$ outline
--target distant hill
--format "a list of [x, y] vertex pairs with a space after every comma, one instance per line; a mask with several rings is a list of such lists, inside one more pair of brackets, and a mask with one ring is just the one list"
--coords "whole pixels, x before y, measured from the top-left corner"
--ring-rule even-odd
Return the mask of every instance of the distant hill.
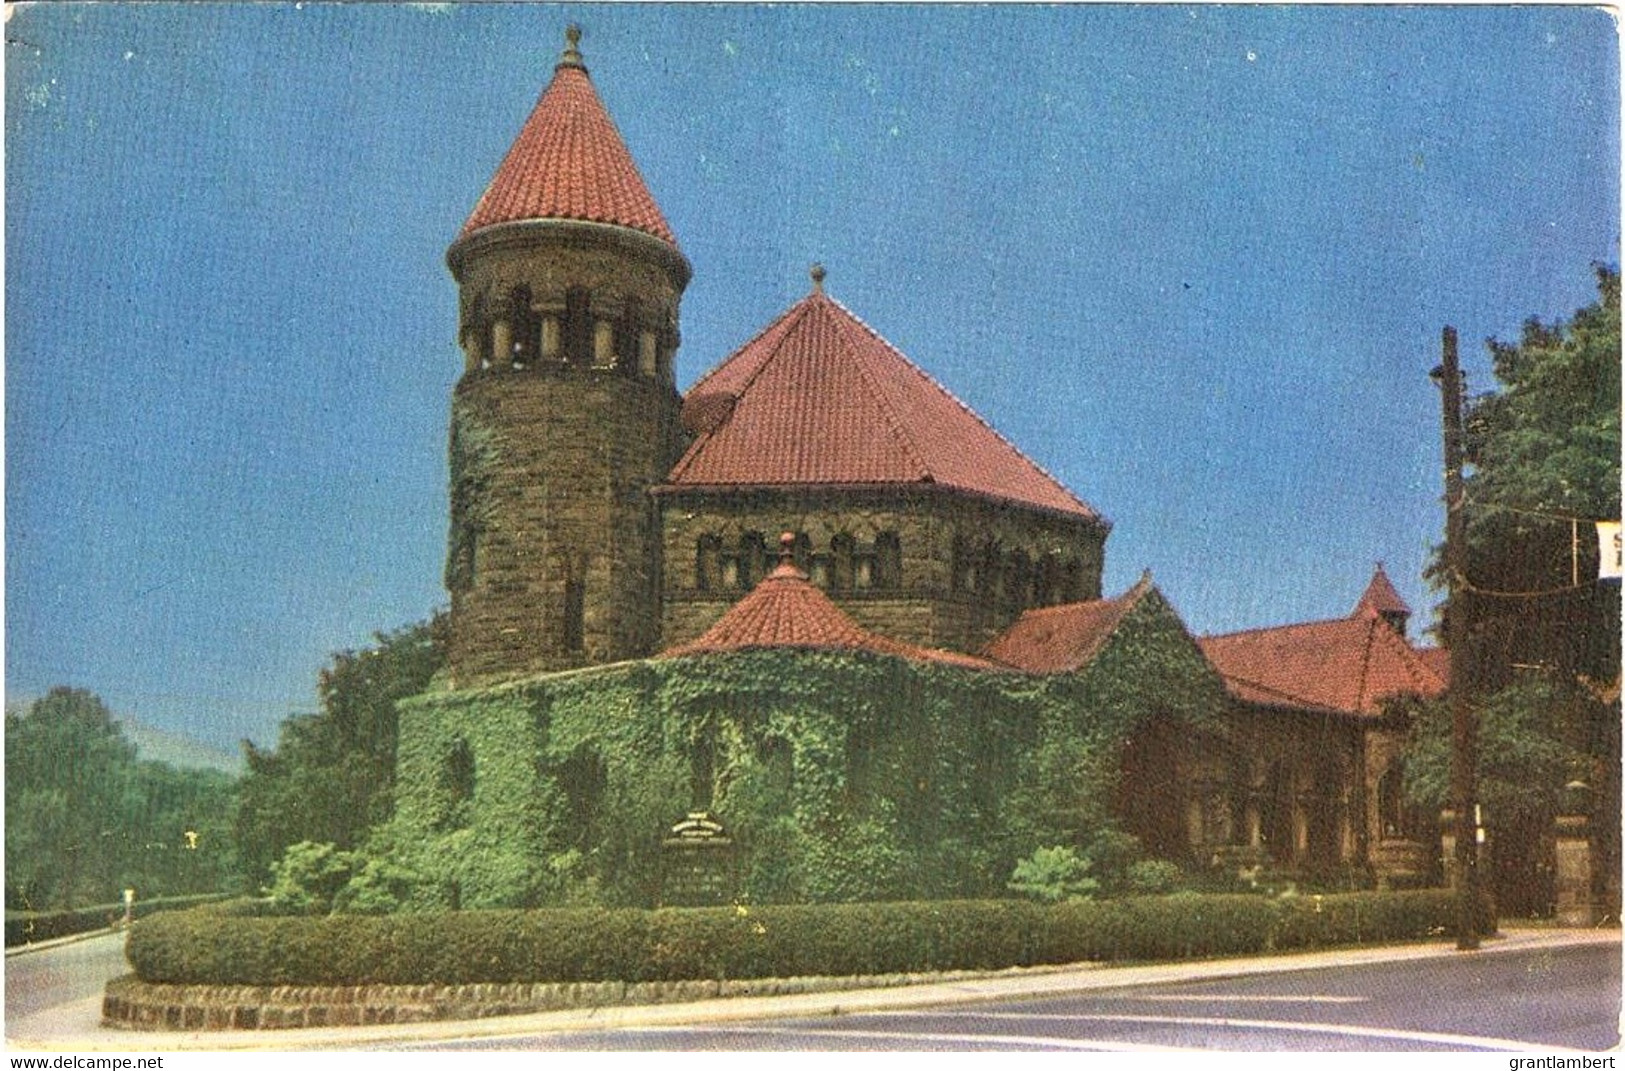
[[241, 755], [218, 750], [181, 735], [147, 726], [128, 718], [120, 718], [120, 723], [125, 735], [136, 746], [139, 759], [167, 763], [178, 768], [214, 769], [234, 776], [244, 773], [244, 763]]
[[[177, 733], [151, 727], [132, 718], [114, 715], [126, 738], [135, 745], [140, 760], [163, 762], [181, 769], [213, 769], [235, 776], [244, 773], [244, 762], [240, 754], [235, 754], [214, 748]], [[35, 697], [7, 697], [5, 711], [22, 716], [26, 715]]]

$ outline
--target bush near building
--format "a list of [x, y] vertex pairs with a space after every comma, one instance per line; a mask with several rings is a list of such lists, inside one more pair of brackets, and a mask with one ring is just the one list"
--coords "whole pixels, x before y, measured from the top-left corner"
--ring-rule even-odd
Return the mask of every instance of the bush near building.
[[1011, 900], [908, 902], [646, 910], [589, 908], [530, 911], [458, 911], [385, 916], [253, 917], [217, 907], [156, 916], [134, 927], [127, 952], [138, 977], [145, 982], [196, 985], [331, 985], [626, 981], [836, 976], [998, 969], [1079, 962], [1185, 959], [1426, 938], [1444, 932], [1453, 917], [1454, 899], [1447, 889], [1404, 892], [1286, 897], [1193, 894], [1048, 904]]

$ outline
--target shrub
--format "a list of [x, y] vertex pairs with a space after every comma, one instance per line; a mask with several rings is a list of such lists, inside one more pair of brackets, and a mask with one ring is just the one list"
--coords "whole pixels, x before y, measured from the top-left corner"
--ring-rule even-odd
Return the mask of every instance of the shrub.
[[1086, 961], [1160, 960], [1243, 954], [1344, 943], [1416, 939], [1445, 932], [1453, 915], [1453, 894], [1445, 890], [1290, 898], [1195, 894], [1042, 904], [1020, 901], [947, 901], [711, 908], [500, 910], [364, 916], [250, 918], [222, 910], [177, 911], [143, 920], [132, 929], [126, 954], [146, 982], [221, 985], [313, 985], [424, 984], [833, 976], [1008, 967]]
[[1090, 898], [1100, 883], [1090, 875], [1091, 861], [1082, 857], [1070, 845], [1036, 849], [1031, 856], [1017, 863], [1008, 885], [1011, 891], [1048, 903]]
[[315, 915], [326, 914], [332, 910], [335, 898], [361, 864], [354, 853], [339, 851], [333, 844], [302, 841], [288, 847], [281, 859], [271, 865], [273, 882], [267, 891], [274, 909], [285, 913]]
[[[122, 921], [125, 911], [122, 901], [81, 908], [42, 912], [22, 911], [7, 911], [5, 917], [5, 946], [9, 947], [106, 929]], [[189, 908], [216, 901], [224, 901], [230, 894], [219, 893], [145, 899], [137, 899], [133, 907], [133, 917], [140, 918], [161, 911]]]

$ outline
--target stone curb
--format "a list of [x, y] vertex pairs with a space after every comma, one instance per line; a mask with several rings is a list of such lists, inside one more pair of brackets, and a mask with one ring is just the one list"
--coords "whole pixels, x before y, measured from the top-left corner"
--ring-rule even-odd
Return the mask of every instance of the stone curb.
[[1017, 973], [1030, 976], [1076, 969], [1065, 965], [1000, 971], [961, 971], [918, 974], [718, 980], [706, 979], [653, 982], [484, 983], [451, 985], [277, 986], [220, 986], [147, 983], [129, 974], [107, 984], [102, 1009], [102, 1026], [131, 1031], [205, 1031], [272, 1030], [464, 1021], [563, 1011], [594, 1013], [606, 1008], [827, 993], [1006, 977]]

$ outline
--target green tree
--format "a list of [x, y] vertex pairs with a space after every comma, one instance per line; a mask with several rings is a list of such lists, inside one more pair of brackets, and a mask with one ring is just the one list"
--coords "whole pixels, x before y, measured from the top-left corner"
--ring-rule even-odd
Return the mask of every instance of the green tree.
[[88, 691], [57, 686], [20, 716], [7, 712], [5, 725], [6, 899], [7, 908], [43, 910], [116, 902], [124, 888], [134, 887], [143, 898], [229, 890], [235, 869], [228, 833], [235, 796], [235, 779], [216, 771], [179, 770], [162, 763], [138, 761], [136, 751], [102, 700]]
[[131, 802], [134, 808], [125, 838], [124, 885], [138, 890], [138, 896], [195, 894], [228, 891], [240, 885], [233, 835], [233, 816], [236, 810], [238, 779], [218, 770], [179, 769], [163, 762], [141, 761], [133, 767]]
[[254, 884], [264, 883], [289, 846], [305, 841], [336, 846], [341, 852], [361, 847], [369, 832], [392, 814], [397, 734], [396, 701], [423, 692], [444, 663], [441, 617], [390, 632], [376, 634], [374, 647], [337, 653], [318, 678], [319, 714], [290, 716], [282, 725], [275, 751], [244, 742], [248, 771], [242, 786], [234, 836], [246, 876]]
[[[1478, 797], [1494, 824], [1543, 825], [1566, 803], [1564, 786], [1588, 773], [1584, 744], [1589, 726], [1597, 718], [1597, 700], [1583, 689], [1544, 679], [1535, 679], [1501, 689], [1478, 707]], [[1406, 767], [1406, 791], [1413, 800], [1435, 811], [1450, 805], [1451, 715], [1447, 701], [1406, 701], [1412, 724]]]
[[[1599, 300], [1564, 322], [1549, 324], [1530, 319], [1516, 344], [1490, 340], [1497, 389], [1471, 399], [1466, 416], [1467, 580], [1480, 594], [1473, 601], [1474, 632], [1480, 637], [1479, 688], [1492, 692], [1532, 666], [1568, 679], [1612, 680], [1619, 672], [1620, 584], [1597, 581], [1598, 547], [1587, 519], [1616, 519], [1620, 517], [1621, 379], [1620, 278], [1616, 269], [1598, 268]], [[1579, 584], [1575, 580], [1577, 535]]]
[[31, 705], [25, 717], [5, 714], [7, 906], [40, 910], [110, 901], [117, 898], [120, 827], [127, 812], [135, 751], [100, 698], [79, 688], [57, 687]]
[[[1563, 790], [1572, 781], [1588, 786], [1602, 869], [1614, 873], [1619, 855], [1620, 738], [1618, 701], [1620, 616], [1620, 583], [1598, 580], [1599, 551], [1590, 521], [1620, 518], [1621, 382], [1620, 277], [1617, 268], [1597, 267], [1598, 300], [1562, 322], [1528, 320], [1517, 342], [1489, 341], [1496, 387], [1469, 400], [1465, 417], [1465, 549], [1472, 681], [1463, 681], [1464, 651], [1455, 650], [1455, 684], [1467, 684], [1479, 698], [1479, 795], [1505, 847], [1497, 862], [1544, 835], [1556, 810], [1578, 806]], [[1449, 779], [1448, 718], [1431, 706], [1419, 708], [1406, 782], [1419, 802], [1441, 804]], [[1517, 881], [1508, 870], [1497, 875], [1504, 893]], [[1441, 585], [1447, 579], [1437, 558], [1431, 576]]]

